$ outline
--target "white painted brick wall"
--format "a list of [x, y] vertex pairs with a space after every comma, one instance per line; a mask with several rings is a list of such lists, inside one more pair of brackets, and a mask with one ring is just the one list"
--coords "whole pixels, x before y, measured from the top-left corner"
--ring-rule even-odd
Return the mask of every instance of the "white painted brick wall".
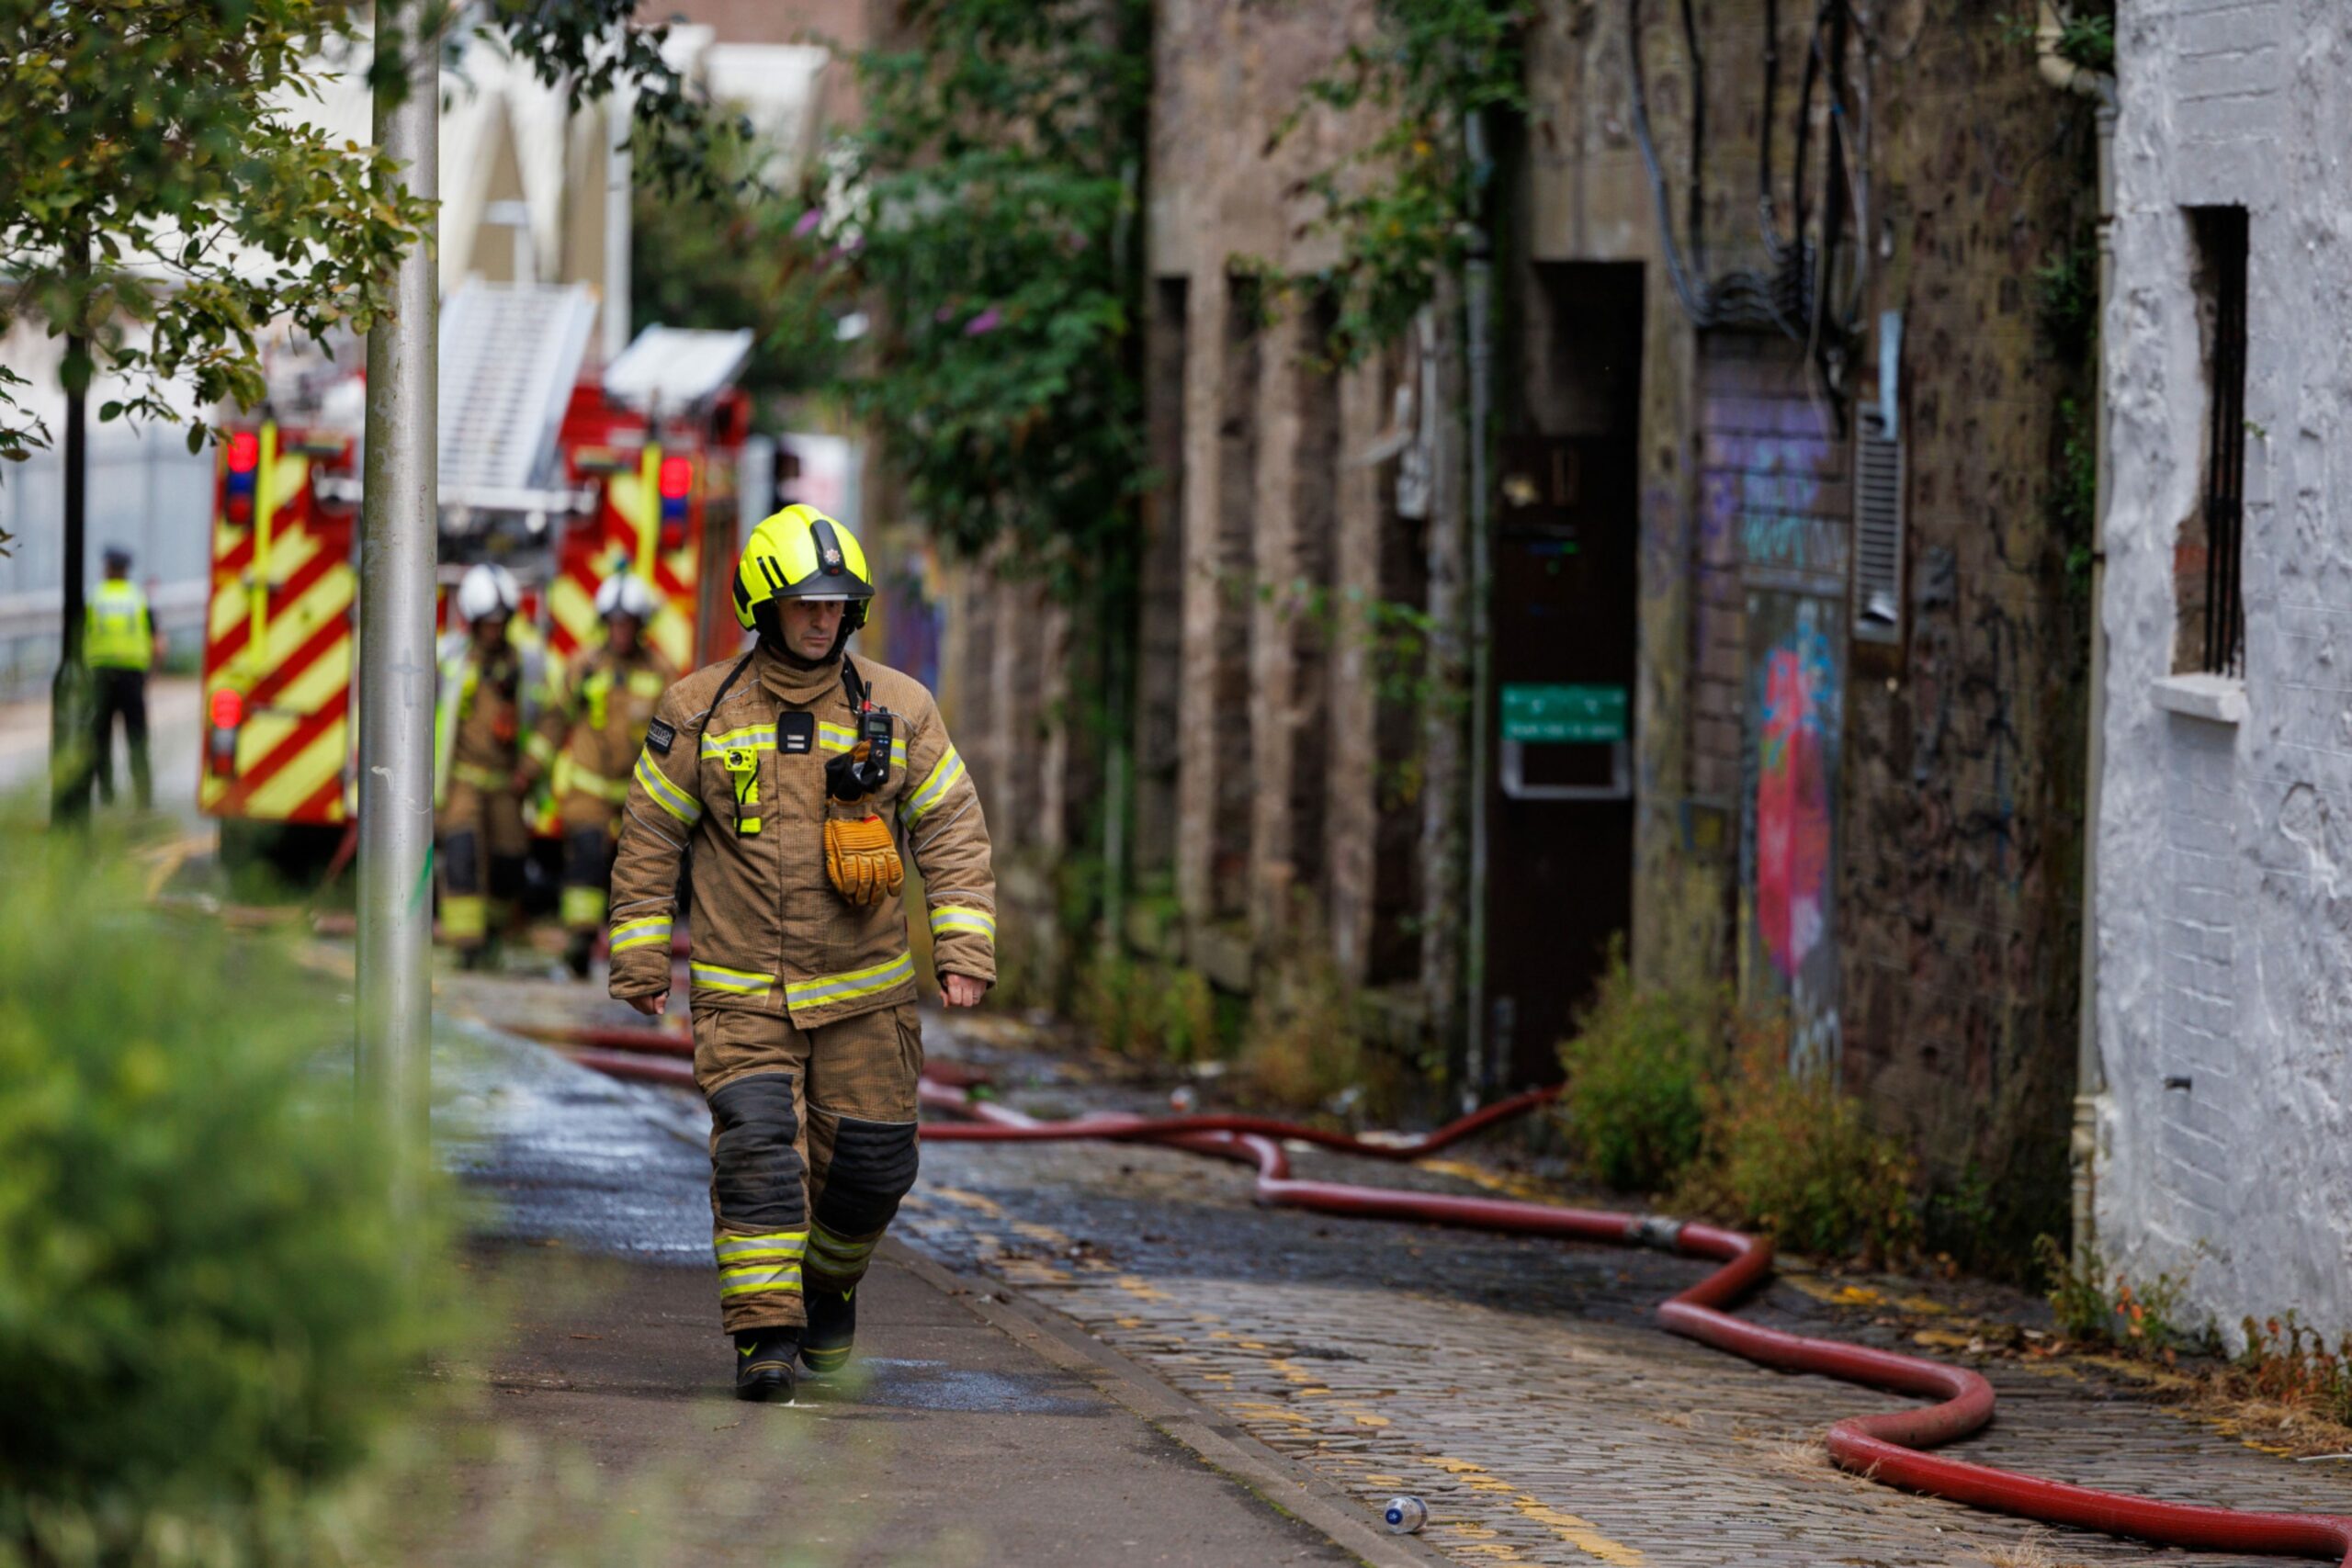
[[[2107, 1086], [2100, 1114], [2099, 1221], [2103, 1250], [2135, 1277], [2187, 1273], [2188, 1309], [2222, 1325], [2292, 1308], [2335, 1334], [2352, 1325], [2352, 379], [2342, 367], [2352, 321], [2352, 5], [2342, 0], [2120, 0], [2115, 292], [2104, 333], [2112, 454], [2102, 627], [2108, 638], [2107, 772], [2098, 823], [2098, 1032]], [[2244, 204], [2250, 220], [2247, 499], [2244, 556], [2246, 719], [2235, 726], [2184, 716], [2157, 699], [2174, 661], [2174, 546], [2200, 498], [2207, 406], [2185, 205]]]

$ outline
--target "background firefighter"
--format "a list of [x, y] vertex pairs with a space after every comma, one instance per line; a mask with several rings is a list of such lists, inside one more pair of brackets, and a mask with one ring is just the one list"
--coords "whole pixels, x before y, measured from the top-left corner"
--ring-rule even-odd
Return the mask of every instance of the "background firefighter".
[[435, 761], [436, 855], [441, 870], [441, 933], [469, 968], [485, 962], [491, 933], [508, 925], [523, 888], [527, 841], [522, 807], [521, 758], [523, 660], [507, 635], [520, 598], [514, 578], [503, 567], [480, 563], [468, 570], [459, 585], [456, 606], [468, 629], [441, 658], [436, 711]]
[[99, 800], [111, 804], [115, 794], [112, 762], [112, 734], [118, 715], [122, 721], [135, 801], [142, 813], [153, 807], [146, 700], [146, 682], [161, 644], [144, 592], [130, 577], [131, 556], [119, 547], [108, 547], [104, 555], [104, 579], [89, 597], [82, 654], [96, 683], [92, 761]]
[[605, 641], [576, 653], [569, 669], [558, 669], [526, 746], [528, 784], [535, 788], [540, 773], [548, 773], [560, 829], [564, 859], [560, 914], [567, 933], [566, 960], [576, 977], [587, 976], [594, 939], [605, 923], [608, 882], [631, 769], [661, 695], [678, 676], [674, 668], [641, 637], [658, 605], [642, 580], [625, 570], [605, 580], [595, 593], [594, 607], [605, 629]]
[[942, 990], [950, 1005], [975, 1005], [994, 977], [995, 888], [980, 802], [927, 690], [907, 675], [843, 654], [875, 592], [864, 549], [845, 527], [803, 505], [763, 521], [745, 547], [733, 589], [739, 620], [760, 636], [752, 652], [695, 671], [664, 694], [635, 767], [612, 881], [611, 993], [652, 1014], [665, 1004], [680, 860], [691, 841], [694, 949], [690, 967], [696, 1078], [712, 1109], [714, 1239], [723, 1325], [736, 1338], [738, 1395], [754, 1400], [790, 1396], [795, 1356], [820, 1374], [842, 1364], [854, 1331], [854, 1288], [917, 1172], [917, 1081], [922, 1061], [913, 966], [900, 900], [903, 846], [922, 872]]

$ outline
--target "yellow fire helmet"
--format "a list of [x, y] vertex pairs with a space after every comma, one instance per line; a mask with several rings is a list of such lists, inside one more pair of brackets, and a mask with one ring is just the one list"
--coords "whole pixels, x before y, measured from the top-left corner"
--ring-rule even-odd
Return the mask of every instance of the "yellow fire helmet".
[[747, 543], [737, 570], [732, 600], [741, 626], [780, 646], [783, 641], [775, 605], [786, 598], [844, 601], [843, 637], [863, 626], [876, 590], [864, 548], [849, 529], [809, 506], [797, 503], [760, 522]]

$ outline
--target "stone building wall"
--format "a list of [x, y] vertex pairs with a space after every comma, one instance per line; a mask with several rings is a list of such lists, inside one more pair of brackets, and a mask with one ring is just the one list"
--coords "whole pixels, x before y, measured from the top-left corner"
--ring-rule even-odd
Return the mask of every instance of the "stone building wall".
[[[1531, 48], [1527, 215], [1533, 259], [1641, 261], [1650, 276], [1640, 453], [1644, 491], [1640, 785], [1633, 954], [1648, 976], [1736, 973], [1747, 996], [1791, 999], [1802, 1049], [1836, 1061], [1883, 1124], [1913, 1137], [1938, 1183], [1987, 1207], [2007, 1241], [2063, 1225], [2066, 1107], [2072, 1093], [2086, 626], [2083, 588], [2051, 519], [2061, 399], [2089, 397], [2088, 366], [2055, 363], [2038, 336], [2035, 270], [2091, 236], [2091, 113], [2039, 81], [2032, 54], [1977, 6], [1929, 0], [1883, 7], [1871, 92], [1870, 192], [1858, 404], [1875, 403], [1881, 313], [1902, 313], [1896, 407], [1906, 478], [1903, 626], [1892, 648], [1851, 637], [1851, 431], [1804, 371], [1804, 344], [1772, 333], [1693, 330], [1658, 258], [1658, 219], [1635, 135], [1622, 6], [1545, 6]], [[1759, 266], [1758, 138], [1765, 126], [1763, 4], [1751, 0], [1702, 9], [1704, 247], [1709, 270]], [[1653, 6], [1643, 44], [1656, 142], [1685, 253], [1693, 70], [1677, 14]], [[1782, 6], [1773, 188], [1783, 221], [1810, 8]], [[1816, 118], [1813, 199], [1821, 199]]]

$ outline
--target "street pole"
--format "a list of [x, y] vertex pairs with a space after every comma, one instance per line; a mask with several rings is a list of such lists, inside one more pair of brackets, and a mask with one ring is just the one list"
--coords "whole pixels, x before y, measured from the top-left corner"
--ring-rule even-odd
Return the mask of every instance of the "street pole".
[[66, 399], [62, 455], [63, 486], [62, 614], [59, 665], [52, 682], [51, 776], [52, 826], [85, 825], [91, 811], [95, 762], [91, 682], [83, 663], [83, 638], [86, 619], [86, 397], [91, 351], [86, 338], [77, 334], [67, 337], [60, 377]]
[[[401, 1144], [421, 1149], [429, 1136], [430, 886], [433, 823], [434, 610], [437, 525], [435, 222], [396, 266], [390, 312], [372, 327], [368, 340], [360, 588], [358, 805], [357, 1079], [361, 1104], [387, 1121]], [[378, 13], [375, 140], [401, 168], [408, 190], [429, 202], [437, 197], [438, 40], [402, 33], [424, 8], [383, 6]]]

